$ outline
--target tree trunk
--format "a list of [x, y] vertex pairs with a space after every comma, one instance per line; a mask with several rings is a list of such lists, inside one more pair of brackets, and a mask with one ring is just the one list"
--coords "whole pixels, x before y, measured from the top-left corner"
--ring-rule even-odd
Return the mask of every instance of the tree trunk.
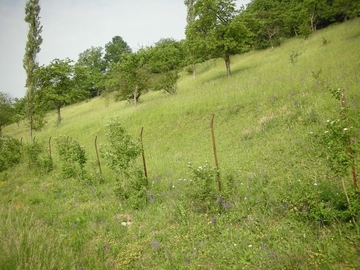
[[226, 69], [227, 73], [227, 77], [231, 77], [230, 61], [230, 53], [226, 52], [225, 55], [224, 59], [225, 61]]
[[34, 103], [33, 103], [31, 95], [35, 95], [31, 92], [31, 87], [30, 85], [28, 92], [28, 97], [27, 95], [28, 101], [27, 99], [28, 104], [27, 105], [28, 113], [29, 127], [30, 139], [34, 138], [33, 137], [32, 130], [33, 132], [34, 126]]
[[196, 65], [194, 64], [192, 64], [192, 73], [194, 79], [196, 76]]
[[137, 104], [137, 99], [138, 85], [136, 85], [134, 93], [134, 105], [136, 108]]
[[32, 132], [33, 130], [33, 121], [34, 123], [33, 118], [33, 113], [30, 113], [29, 118], [30, 133], [30, 137], [32, 140], [33, 136]]
[[62, 120], [61, 115], [61, 106], [57, 105], [56, 104], [57, 118], [57, 123], [59, 124], [61, 121]]
[[311, 24], [312, 33], [315, 33], [316, 31], [315, 15], [315, 6], [312, 14], [310, 18]]
[[271, 46], [271, 50], [275, 49], [274, 48], [272, 40], [272, 38], [273, 37], [269, 36], [269, 41]]

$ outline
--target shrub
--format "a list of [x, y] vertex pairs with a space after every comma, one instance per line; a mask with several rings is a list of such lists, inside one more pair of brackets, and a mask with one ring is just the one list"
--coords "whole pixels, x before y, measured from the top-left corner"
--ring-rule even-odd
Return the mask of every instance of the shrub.
[[75, 177], [79, 175], [83, 178], [85, 173], [84, 168], [87, 160], [85, 150], [77, 141], [70, 137], [65, 136], [61, 136], [58, 138], [56, 138], [56, 145], [62, 164], [61, 168], [63, 177], [68, 177], [66, 178]]
[[121, 182], [120, 180], [115, 190], [115, 193], [121, 201], [125, 202], [126, 205], [132, 209], [138, 210], [143, 208], [147, 204], [148, 198], [147, 193], [146, 180], [141, 170], [135, 170], [127, 175], [127, 177], [123, 177]]
[[217, 187], [217, 182], [216, 180], [217, 172], [216, 168], [211, 167], [207, 161], [203, 166], [194, 167], [189, 161], [188, 166], [190, 170], [192, 175], [189, 176], [189, 180], [185, 183], [187, 183], [186, 195], [188, 196], [192, 206], [195, 211], [204, 212], [219, 212], [224, 202], [225, 202], [223, 196], [218, 192]]
[[289, 57], [290, 62], [293, 64], [295, 64], [297, 62], [298, 58], [302, 53], [297, 52], [293, 51], [292, 52]]
[[35, 141], [35, 142], [27, 144], [25, 144], [23, 148], [24, 156], [27, 162], [28, 168], [34, 170], [38, 172], [49, 172], [53, 170], [53, 160], [45, 152], [44, 154], [44, 149], [42, 145]]
[[107, 160], [109, 166], [112, 170], [118, 174], [126, 174], [136, 159], [136, 158], [140, 156], [142, 150], [140, 142], [133, 141], [131, 137], [121, 125], [118, 121], [113, 121], [107, 125], [107, 131], [108, 131], [106, 135], [109, 143], [103, 148], [102, 153], [103, 157]]
[[309, 39], [307, 38], [311, 35], [312, 31], [310, 27], [307, 23], [302, 23], [304, 24], [300, 25], [299, 29], [300, 35], [305, 39]]
[[21, 143], [17, 140], [9, 136], [3, 136], [5, 137], [0, 137], [0, 172], [4, 171], [19, 163], [21, 160]]
[[118, 197], [130, 207], [134, 209], [140, 209], [147, 203], [147, 189], [146, 180], [141, 170], [137, 168], [135, 161], [141, 155], [142, 150], [140, 141], [134, 141], [131, 137], [121, 125], [117, 119], [107, 125], [107, 134], [108, 143], [101, 150], [103, 156], [107, 161], [108, 166], [116, 173], [118, 182], [115, 192]]

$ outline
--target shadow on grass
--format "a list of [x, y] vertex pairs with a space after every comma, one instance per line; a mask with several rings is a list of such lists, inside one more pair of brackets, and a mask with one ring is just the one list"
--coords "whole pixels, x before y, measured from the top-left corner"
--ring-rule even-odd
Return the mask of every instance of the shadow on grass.
[[[237, 66], [236, 68], [232, 69], [231, 70], [231, 77], [234, 77], [240, 74], [245, 71], [247, 71], [256, 67], [255, 65], [246, 65], [242, 66]], [[208, 82], [214, 81], [223, 78], [227, 78], [226, 67], [225, 69], [225, 64], [224, 62], [224, 67], [223, 71], [219, 72], [213, 76], [209, 78], [208, 77]]]

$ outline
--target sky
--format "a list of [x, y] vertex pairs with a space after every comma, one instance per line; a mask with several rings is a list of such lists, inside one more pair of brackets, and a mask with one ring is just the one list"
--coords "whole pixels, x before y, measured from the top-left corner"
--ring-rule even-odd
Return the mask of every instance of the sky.
[[[54, 59], [62, 59], [69, 58], [77, 62], [79, 54], [89, 48], [101, 46], [102, 48], [116, 36], [121, 36], [126, 43], [135, 51], [144, 46], [151, 46], [162, 38], [172, 38], [176, 40], [185, 39], [186, 14], [187, 10], [183, 0], [40, 0], [40, 22], [43, 27], [41, 50], [38, 56], [39, 65], [47, 65]], [[13, 98], [23, 98], [26, 92], [25, 86], [26, 74], [23, 68], [22, 61], [24, 56], [27, 39], [28, 25], [24, 20], [26, 0], [0, 0], [0, 92], [7, 93]], [[241, 5], [250, 2], [250, 0], [237, 0], [237, 5]]]

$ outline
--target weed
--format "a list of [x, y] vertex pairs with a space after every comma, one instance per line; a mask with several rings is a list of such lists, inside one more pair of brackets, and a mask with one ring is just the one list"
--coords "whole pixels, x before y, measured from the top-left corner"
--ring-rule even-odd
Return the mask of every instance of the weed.
[[324, 46], [328, 44], [329, 44], [330, 41], [324, 37], [322, 37], [322, 43]]
[[298, 60], [298, 57], [303, 53], [293, 51], [292, 52], [289, 57], [291, 64], [295, 64]]

